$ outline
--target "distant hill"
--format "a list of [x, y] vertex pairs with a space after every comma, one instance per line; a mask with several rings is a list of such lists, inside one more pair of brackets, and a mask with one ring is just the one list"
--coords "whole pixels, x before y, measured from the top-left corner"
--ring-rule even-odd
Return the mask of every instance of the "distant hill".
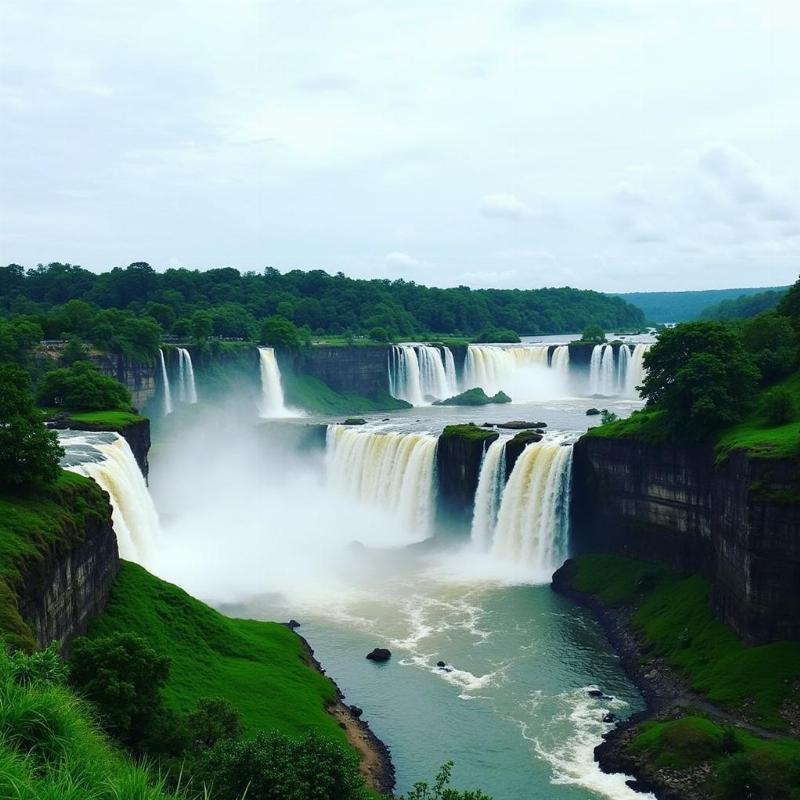
[[744, 296], [759, 294], [769, 290], [782, 291], [788, 287], [755, 287], [753, 288], [739, 288], [674, 292], [648, 292], [620, 293], [615, 295], [642, 309], [648, 321], [661, 323], [689, 321], [698, 318], [711, 307], [727, 300], [732, 300]]
[[750, 295], [741, 295], [734, 299], [724, 300], [703, 310], [700, 316], [704, 319], [715, 319], [719, 320], [732, 319], [742, 319], [752, 317], [762, 312], [776, 308], [781, 299], [785, 293], [785, 289], [778, 289]]

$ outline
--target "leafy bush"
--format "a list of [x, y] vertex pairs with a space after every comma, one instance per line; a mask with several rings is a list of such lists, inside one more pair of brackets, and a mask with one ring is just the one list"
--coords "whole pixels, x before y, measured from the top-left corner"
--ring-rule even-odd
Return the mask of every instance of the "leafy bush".
[[293, 740], [277, 732], [258, 734], [254, 739], [246, 741], [223, 740], [202, 755], [197, 764], [198, 776], [209, 789], [214, 800], [239, 800], [244, 797], [260, 800], [366, 800], [368, 795], [359, 771], [358, 758], [354, 752], [335, 742], [311, 732], [300, 740]]
[[600, 325], [594, 324], [590, 324], [584, 329], [581, 337], [581, 341], [590, 343], [601, 344], [606, 342], [606, 337], [605, 330]]
[[286, 318], [279, 316], [272, 316], [264, 320], [261, 329], [260, 340], [262, 344], [277, 348], [289, 350], [295, 350], [299, 349], [302, 343], [301, 335], [296, 325]]
[[11, 654], [8, 662], [10, 675], [20, 684], [27, 685], [38, 683], [61, 685], [66, 683], [68, 669], [60, 657], [58, 644], [54, 641], [45, 649], [28, 654], [20, 651]]
[[60, 361], [62, 366], [67, 367], [72, 366], [75, 362], [87, 360], [89, 354], [87, 349], [82, 340], [78, 336], [74, 336], [69, 339], [61, 354]]
[[475, 337], [474, 341], [480, 343], [518, 343], [521, 341], [519, 336], [515, 331], [508, 329], [492, 328], [488, 328], [481, 331], [479, 335]]
[[607, 409], [603, 409], [600, 413], [602, 425], [609, 424], [617, 421], [619, 417], [616, 413], [612, 412]]
[[187, 717], [186, 722], [191, 747], [198, 749], [209, 748], [224, 740], [234, 740], [240, 737], [242, 730], [242, 721], [240, 713], [227, 700], [219, 698], [202, 698], [197, 701], [195, 709]]
[[85, 411], [123, 409], [130, 409], [131, 395], [126, 387], [113, 378], [101, 374], [95, 365], [88, 361], [77, 361], [72, 366], [53, 370], [45, 374], [40, 383], [37, 396], [40, 404], [47, 406], [56, 406], [75, 411]]
[[76, 639], [70, 664], [70, 684], [84, 697], [97, 706], [104, 728], [119, 741], [133, 749], [141, 748], [161, 719], [168, 715], [164, 706], [161, 691], [169, 676], [169, 659], [159, 655], [140, 637], [126, 632], [95, 639]]
[[773, 426], [779, 426], [789, 423], [795, 419], [797, 410], [793, 395], [788, 389], [781, 387], [777, 387], [770, 390], [763, 395], [761, 403], [761, 410], [768, 423]]
[[742, 326], [741, 334], [744, 347], [752, 356], [765, 382], [775, 381], [792, 371], [797, 363], [798, 347], [797, 336], [789, 319], [774, 312], [766, 312], [746, 321]]
[[40, 412], [34, 407], [29, 374], [22, 368], [13, 364], [0, 365], [0, 487], [40, 486], [54, 482], [60, 471], [59, 460], [64, 453], [58, 442], [57, 434], [44, 426]]
[[384, 327], [374, 327], [369, 332], [369, 338], [376, 342], [387, 343], [391, 341], [391, 336]]
[[406, 796], [400, 798], [400, 800], [492, 800], [491, 797], [478, 790], [459, 791], [449, 787], [453, 764], [452, 762], [446, 762], [441, 768], [431, 787], [427, 782], [418, 782]]

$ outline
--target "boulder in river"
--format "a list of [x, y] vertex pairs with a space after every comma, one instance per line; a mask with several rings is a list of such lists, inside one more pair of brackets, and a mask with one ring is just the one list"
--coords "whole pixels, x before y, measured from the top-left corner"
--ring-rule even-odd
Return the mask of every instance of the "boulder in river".
[[586, 410], [588, 411], [585, 412], [587, 416], [593, 416], [600, 415], [601, 411], [597, 408], [593, 407]]
[[502, 429], [517, 430], [542, 428], [547, 427], [547, 422], [533, 422], [518, 420], [513, 420], [503, 423], [497, 423], [495, 427]]
[[366, 659], [376, 662], [387, 662], [391, 657], [391, 651], [385, 648], [374, 648], [366, 657]]
[[366, 420], [364, 418], [352, 417], [344, 420], [343, 425], [354, 426], [358, 426], [366, 424]]
[[294, 619], [290, 619], [286, 624], [286, 626], [292, 630], [296, 630], [295, 629], [300, 627], [301, 623], [300, 623]]

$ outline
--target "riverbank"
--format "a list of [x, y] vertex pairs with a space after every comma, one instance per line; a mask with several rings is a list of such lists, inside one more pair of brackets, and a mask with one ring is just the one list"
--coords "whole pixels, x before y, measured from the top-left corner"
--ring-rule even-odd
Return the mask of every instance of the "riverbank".
[[391, 795], [395, 785], [395, 770], [388, 746], [374, 734], [368, 723], [360, 718], [361, 710], [344, 702], [345, 697], [335, 680], [330, 677], [315, 655], [308, 641], [294, 630], [295, 624], [288, 624], [299, 638], [310, 665], [334, 684], [337, 698], [326, 709], [344, 732], [351, 747], [358, 752], [361, 763], [360, 770], [369, 788], [383, 795]]
[[[660, 624], [662, 641], [657, 643], [652, 638], [653, 627], [642, 622], [642, 612], [659, 585], [670, 580], [654, 565], [641, 565], [637, 574], [630, 560], [618, 574], [606, 572], [603, 578], [604, 589], [583, 591], [577, 579], [579, 560], [570, 559], [553, 576], [552, 589], [591, 611], [599, 622], [625, 671], [644, 697], [646, 709], [619, 723], [595, 750], [594, 756], [603, 772], [633, 775], [629, 785], [637, 790], [653, 792], [659, 800], [705, 800], [711, 791], [722, 797], [738, 797], [727, 767], [736, 759], [750, 769], [763, 766], [762, 789], [747, 795], [755, 798], [790, 796], [770, 793], [773, 787], [794, 787], [790, 766], [800, 752], [800, 744], [796, 737], [796, 664], [787, 664], [793, 678], [782, 675], [767, 690], [759, 686], [739, 686], [739, 695], [718, 703], [719, 686], [709, 688], [686, 666], [689, 656], [682, 656], [683, 666], [676, 668], [675, 652], [664, 646], [663, 631], [668, 624], [664, 610]], [[754, 656], [769, 655], [764, 664], [778, 665], [778, 647], [791, 663], [795, 656], [793, 643], [778, 643], [748, 650], [746, 656], [739, 656], [739, 676], [733, 674], [720, 647], [715, 650], [702, 640], [693, 641], [696, 619], [686, 613], [677, 636], [684, 638], [677, 646], [688, 653], [696, 646], [698, 661], [712, 663], [718, 680], [747, 676], [754, 685], [757, 677], [745, 662], [755, 663]], [[764, 697], [768, 695], [774, 707], [765, 707]], [[782, 692], [776, 694], [775, 685], [786, 684]], [[703, 694], [695, 689], [702, 684]], [[619, 579], [626, 569], [625, 581]]]

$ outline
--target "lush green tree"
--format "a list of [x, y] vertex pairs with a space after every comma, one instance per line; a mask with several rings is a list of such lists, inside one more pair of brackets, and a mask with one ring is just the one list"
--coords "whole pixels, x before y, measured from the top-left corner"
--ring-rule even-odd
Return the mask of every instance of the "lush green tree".
[[662, 408], [666, 413], [666, 424], [673, 434], [689, 438], [702, 439], [712, 435], [722, 427], [741, 420], [751, 407], [760, 375], [736, 331], [726, 324], [717, 322], [697, 322], [682, 324], [664, 331], [643, 359], [647, 371], [643, 382], [642, 395], [647, 401], [648, 406]]
[[370, 330], [368, 335], [370, 339], [377, 342], [384, 343], [390, 342], [391, 338], [389, 334], [385, 328], [379, 327], [375, 327]]
[[293, 350], [299, 349], [302, 343], [301, 335], [296, 325], [290, 321], [280, 316], [273, 316], [264, 320], [260, 333], [260, 341], [262, 344], [282, 349]]
[[137, 749], [142, 747], [152, 729], [162, 726], [160, 721], [166, 714], [161, 692], [169, 676], [170, 660], [156, 652], [140, 637], [130, 633], [120, 633], [95, 639], [81, 638], [76, 640], [70, 662], [70, 684], [84, 697], [97, 706], [103, 726], [111, 735], [130, 748]]
[[163, 330], [169, 331], [172, 327], [176, 320], [177, 316], [172, 306], [162, 302], [155, 302], [151, 301], [145, 305], [144, 312], [158, 323]]
[[197, 342], [201, 343], [206, 342], [213, 332], [213, 318], [207, 311], [199, 310], [194, 313], [191, 318], [191, 334], [193, 339]]
[[43, 337], [43, 332], [41, 326], [26, 318], [20, 317], [9, 320], [0, 318], [0, 363], [7, 362], [13, 362], [19, 364], [27, 364], [30, 360], [33, 349]]
[[407, 795], [403, 796], [399, 800], [492, 800], [491, 797], [479, 790], [457, 790], [450, 788], [450, 783], [453, 766], [453, 762], [446, 762], [441, 768], [432, 786], [425, 782], [418, 782]]
[[76, 336], [72, 336], [69, 340], [62, 351], [59, 361], [62, 366], [68, 367], [78, 361], [84, 361], [88, 359], [88, 350], [81, 339]]
[[1, 364], [0, 369], [0, 486], [5, 488], [41, 486], [54, 482], [60, 473], [59, 460], [64, 453], [58, 442], [57, 434], [44, 426], [42, 415], [35, 406], [31, 391], [31, 381], [27, 371], [15, 364]]
[[220, 698], [200, 698], [197, 702], [194, 710], [187, 715], [186, 722], [191, 747], [195, 749], [204, 749], [209, 748], [224, 740], [237, 740], [242, 734], [242, 722], [241, 715], [227, 700]]
[[581, 339], [581, 341], [599, 344], [606, 342], [606, 336], [604, 328], [594, 322], [584, 328]]
[[482, 331], [475, 339], [476, 342], [491, 343], [518, 343], [521, 341], [519, 336], [515, 331], [507, 329], [487, 328]]
[[77, 361], [71, 366], [50, 371], [43, 376], [38, 389], [37, 398], [40, 405], [60, 407], [74, 411], [108, 410], [113, 409], [126, 409], [130, 407], [131, 397], [129, 390], [115, 379], [101, 374], [95, 365], [88, 361]]
[[797, 364], [798, 352], [798, 341], [796, 332], [788, 318], [773, 312], [765, 312], [749, 319], [743, 323], [741, 331], [742, 340], [745, 348], [752, 356], [762, 375], [764, 382], [771, 382], [791, 372]]
[[796, 329], [800, 330], [800, 279], [798, 279], [787, 291], [782, 297], [779, 302], [777, 308], [778, 313], [790, 319], [793, 325]]
[[797, 407], [792, 393], [787, 389], [783, 387], [775, 387], [764, 394], [761, 401], [761, 411], [769, 424], [775, 426], [787, 424], [795, 419], [797, 414]]
[[354, 752], [335, 741], [323, 738], [313, 731], [300, 740], [293, 740], [277, 732], [260, 733], [253, 739], [244, 741], [224, 740], [205, 752], [198, 762], [196, 775], [209, 786], [213, 786], [214, 800], [240, 800], [244, 797], [262, 800], [365, 800], [369, 797], [360, 774], [358, 758]]

